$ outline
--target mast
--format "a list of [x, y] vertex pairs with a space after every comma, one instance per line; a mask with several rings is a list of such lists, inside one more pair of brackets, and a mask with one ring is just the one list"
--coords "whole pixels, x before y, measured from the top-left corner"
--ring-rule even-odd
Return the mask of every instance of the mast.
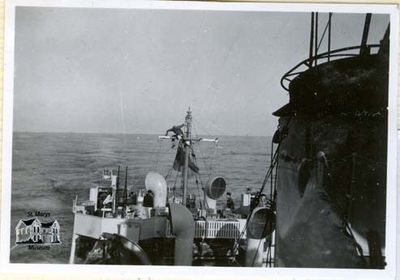
[[317, 60], [318, 50], [318, 12], [316, 12], [315, 15], [315, 41], [314, 39], [315, 46], [315, 50], [314, 48], [315, 53], [314, 58], [315, 56], [315, 66], [317, 66], [318, 58]]
[[365, 19], [364, 27], [363, 32], [361, 44], [360, 51], [360, 55], [368, 54], [369, 52], [367, 45], [368, 36], [370, 27], [371, 17], [371, 13], [367, 13]]
[[311, 25], [310, 38], [309, 55], [309, 68], [313, 67], [312, 66], [313, 49], [314, 32], [314, 12], [312, 12], [311, 15]]
[[331, 24], [332, 12], [329, 13], [328, 24], [328, 29], [329, 27], [328, 32], [328, 62], [330, 61], [331, 45]]
[[[219, 143], [219, 138], [204, 138], [200, 137], [192, 138], [191, 130], [192, 126], [192, 116], [190, 106], [187, 111], [184, 124], [179, 126], [179, 128], [185, 126], [185, 131], [182, 132], [182, 136], [175, 135], [171, 136], [166, 135], [158, 136], [159, 139], [168, 140], [173, 139], [171, 140], [179, 139], [179, 147], [182, 147], [184, 155], [183, 154], [184, 159], [182, 164], [182, 156], [179, 156], [179, 166], [183, 168], [176, 169], [174, 168], [176, 170], [182, 171], [182, 180], [183, 178], [182, 187], [182, 204], [186, 206], [187, 195], [188, 181], [188, 176], [190, 161], [190, 155], [192, 151], [191, 147], [192, 143], [207, 142], [211, 142], [215, 144]], [[179, 149], [178, 150], [177, 157], [179, 154]]]
[[185, 159], [183, 169], [183, 196], [182, 201], [184, 206], [186, 206], [187, 187], [188, 177], [188, 170], [189, 160], [191, 141], [191, 131], [192, 117], [191, 112], [189, 106], [185, 120], [186, 131], [184, 139], [183, 138], [184, 143]]

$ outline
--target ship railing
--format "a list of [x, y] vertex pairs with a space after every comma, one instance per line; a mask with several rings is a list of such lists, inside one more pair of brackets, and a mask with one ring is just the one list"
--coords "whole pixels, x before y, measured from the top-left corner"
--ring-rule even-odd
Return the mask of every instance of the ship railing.
[[214, 220], [216, 221], [210, 220], [212, 221], [196, 221], [195, 233], [195, 237], [200, 238], [212, 238], [237, 239], [240, 235], [241, 230], [239, 221], [222, 221]]
[[[205, 221], [203, 220], [195, 221], [195, 238], [221, 239], [236, 239], [240, 237], [245, 238], [247, 237], [240, 234], [245, 226], [245, 222], [241, 222], [241, 220], [232, 220], [228, 221], [218, 220], [209, 220]], [[166, 237], [173, 237], [171, 230], [171, 225], [167, 222]]]
[[[349, 57], [353, 57], [360, 56], [361, 50], [364, 47], [358, 46], [353, 46], [351, 47], [342, 48], [319, 54], [306, 59], [302, 61], [295, 66], [286, 73], [282, 77], [280, 82], [282, 87], [287, 91], [289, 91], [289, 83], [299, 75], [312, 67], [322, 63]], [[379, 44], [370, 44], [365, 47], [370, 51], [370, 54], [377, 54], [381, 45]]]

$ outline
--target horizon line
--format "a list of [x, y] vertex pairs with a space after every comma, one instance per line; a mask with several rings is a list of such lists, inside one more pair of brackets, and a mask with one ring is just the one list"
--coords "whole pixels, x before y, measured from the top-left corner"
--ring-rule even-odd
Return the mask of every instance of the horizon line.
[[[13, 134], [16, 133], [23, 133], [44, 134], [101, 134], [108, 135], [112, 134], [117, 135], [157, 135], [162, 136], [166, 134], [162, 133], [150, 133], [122, 132], [76, 132], [68, 131], [64, 132], [48, 131], [14, 131], [13, 129]], [[217, 136], [221, 137], [223, 136], [242, 137], [272, 137], [272, 135], [252, 135], [244, 134], [240, 135], [232, 134], [199, 134], [197, 135], [206, 136]]]

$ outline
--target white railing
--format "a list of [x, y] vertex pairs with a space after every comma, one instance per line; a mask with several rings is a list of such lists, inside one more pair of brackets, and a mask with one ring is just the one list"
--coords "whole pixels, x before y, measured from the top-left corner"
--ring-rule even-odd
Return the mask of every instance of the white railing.
[[[195, 238], [221, 239], [235, 239], [242, 238], [242, 239], [246, 238], [246, 233], [242, 234], [243, 228], [244, 230], [246, 220], [239, 219], [241, 220], [233, 220], [229, 221], [223, 220], [209, 220], [205, 221], [203, 220], [195, 221]], [[174, 237], [171, 233], [171, 228], [170, 223], [167, 223], [167, 237]]]

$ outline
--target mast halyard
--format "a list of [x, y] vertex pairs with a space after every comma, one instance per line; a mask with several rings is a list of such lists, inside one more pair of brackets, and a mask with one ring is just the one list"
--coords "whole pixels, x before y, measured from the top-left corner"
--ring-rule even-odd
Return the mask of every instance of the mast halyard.
[[192, 117], [191, 112], [189, 107], [187, 114], [185, 118], [185, 124], [186, 130], [183, 141], [184, 144], [185, 158], [183, 169], [183, 195], [182, 199], [183, 205], [187, 206], [186, 205], [187, 191], [188, 175], [188, 171], [189, 159], [191, 144], [191, 131]]

